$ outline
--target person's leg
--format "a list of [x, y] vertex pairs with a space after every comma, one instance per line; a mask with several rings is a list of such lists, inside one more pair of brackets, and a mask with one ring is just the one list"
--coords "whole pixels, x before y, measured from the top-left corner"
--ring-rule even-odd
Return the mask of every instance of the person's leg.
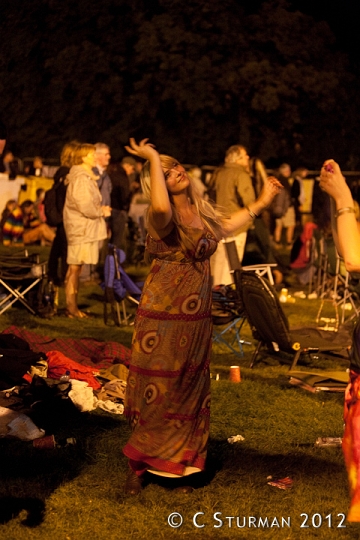
[[236, 246], [237, 248], [238, 255], [240, 262], [242, 262], [244, 255], [245, 248], [247, 236], [247, 232], [242, 232], [234, 237]]
[[225, 285], [231, 284], [232, 280], [229, 266], [223, 241], [219, 241], [217, 249], [210, 259], [211, 270], [211, 274], [213, 278], [213, 286], [224, 284]]
[[292, 246], [293, 241], [294, 237], [294, 234], [295, 226], [288, 226], [286, 230], [286, 236], [287, 244], [288, 246]]
[[115, 245], [116, 247], [121, 249], [126, 252], [126, 237], [127, 215], [127, 211], [113, 209], [111, 217], [111, 228], [112, 234], [111, 239], [111, 243]]
[[290, 206], [284, 218], [284, 227], [286, 227], [286, 235], [287, 249], [291, 249], [294, 239], [294, 234], [296, 222], [295, 219], [295, 210], [293, 206]]
[[59, 253], [60, 261], [60, 276], [61, 284], [65, 283], [65, 280], [68, 268], [67, 259], [67, 240], [65, 230], [62, 223], [58, 228], [57, 236], [59, 236], [60, 249]]
[[51, 243], [54, 241], [55, 236], [55, 232], [47, 225], [44, 223], [37, 227], [31, 228], [33, 229], [28, 229], [24, 231], [23, 236], [24, 244], [31, 244], [43, 240], [47, 241]]
[[129, 463], [129, 469], [126, 478], [124, 489], [126, 495], [137, 495], [141, 492], [142, 488], [143, 480], [142, 476], [138, 476], [135, 471], [134, 472]]
[[53, 242], [55, 237], [55, 233], [53, 229], [49, 227], [46, 223], [43, 223], [36, 228], [39, 235], [39, 240], [44, 240], [50, 243], [52, 243]]
[[59, 285], [60, 283], [60, 279], [58, 273], [58, 267], [59, 259], [61, 255], [61, 242], [59, 229], [57, 229], [55, 238], [52, 244], [48, 261], [48, 277], [54, 284]]
[[281, 218], [277, 218], [275, 223], [274, 238], [274, 242], [278, 245], [282, 244], [281, 243], [282, 227], [282, 220]]
[[48, 261], [48, 277], [53, 283], [58, 284], [58, 251], [59, 247], [57, 239], [57, 237], [55, 237], [55, 239], [51, 247], [51, 248]]
[[65, 284], [65, 288], [66, 304], [67, 312], [68, 316], [73, 317], [81, 317], [85, 316], [79, 309], [77, 304], [77, 300], [79, 285], [79, 279], [82, 267], [82, 265], [70, 264], [66, 275]]

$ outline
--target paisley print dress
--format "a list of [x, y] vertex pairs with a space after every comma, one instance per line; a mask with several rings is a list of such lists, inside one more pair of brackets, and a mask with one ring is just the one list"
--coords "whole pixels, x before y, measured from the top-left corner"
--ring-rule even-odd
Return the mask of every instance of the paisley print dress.
[[209, 369], [212, 327], [211, 316], [211, 288], [209, 258], [216, 249], [217, 243], [212, 234], [204, 230], [192, 229], [195, 249], [184, 253], [180, 248], [176, 229], [159, 242], [147, 236], [147, 249], [153, 259], [136, 316], [125, 406], [125, 413], [133, 429], [132, 434], [124, 449], [125, 455], [129, 458], [131, 467], [139, 474], [150, 468], [182, 476], [188, 466], [204, 470], [209, 432], [210, 400], [210, 382]]

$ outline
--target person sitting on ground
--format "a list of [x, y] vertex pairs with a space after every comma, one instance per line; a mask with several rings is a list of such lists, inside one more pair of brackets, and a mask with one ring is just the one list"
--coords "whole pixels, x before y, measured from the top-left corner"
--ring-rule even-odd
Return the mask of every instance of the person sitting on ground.
[[7, 246], [14, 245], [26, 245], [33, 244], [40, 241], [42, 245], [47, 242], [51, 244], [55, 237], [55, 232], [45, 223], [41, 223], [36, 217], [34, 210], [34, 202], [30, 200], [26, 200], [19, 206], [17, 203], [14, 208], [9, 214], [6, 219], [2, 229], [3, 239], [3, 245]]
[[36, 156], [33, 161], [32, 164], [26, 166], [24, 170], [24, 172], [26, 175], [39, 177], [43, 175], [43, 169], [44, 167], [42, 159], [40, 156]]
[[2, 243], [3, 241], [3, 227], [8, 217], [12, 211], [13, 211], [17, 204], [15, 199], [11, 199], [7, 201], [7, 202], [1, 216], [0, 227], [0, 239]]
[[36, 191], [36, 200], [34, 204], [34, 209], [37, 217], [41, 223], [45, 223], [47, 221], [45, 213], [45, 208], [44, 203], [45, 193], [46, 193], [44, 188], [38, 188]]

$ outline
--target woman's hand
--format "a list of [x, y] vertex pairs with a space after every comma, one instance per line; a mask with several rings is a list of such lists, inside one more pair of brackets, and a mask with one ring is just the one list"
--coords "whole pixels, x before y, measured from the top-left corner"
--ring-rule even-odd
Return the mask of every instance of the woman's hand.
[[262, 189], [257, 200], [263, 207], [262, 209], [264, 209], [270, 205], [274, 197], [280, 192], [283, 187], [279, 180], [273, 176], [269, 176], [264, 182]]
[[159, 155], [154, 145], [148, 142], [148, 138], [143, 139], [137, 144], [134, 138], [129, 138], [129, 146], [125, 146], [125, 149], [130, 153], [146, 160], [151, 160], [151, 158]]
[[102, 211], [103, 217], [105, 217], [106, 218], [111, 216], [111, 210], [112, 210], [110, 206], [102, 206], [101, 209], [102, 207]]
[[351, 199], [352, 199], [350, 190], [343, 175], [342, 174], [339, 166], [334, 160], [330, 159], [325, 161], [321, 169], [320, 178], [320, 185], [321, 189], [327, 193], [336, 201], [341, 202], [345, 196], [347, 201], [350, 195]]
[[248, 206], [232, 214], [229, 219], [225, 219], [222, 227], [223, 235], [224, 237], [228, 236], [247, 223], [256, 216], [259, 216], [264, 209], [269, 206], [275, 195], [278, 194], [283, 187], [279, 181], [274, 177], [267, 177], [260, 194], [258, 198]]

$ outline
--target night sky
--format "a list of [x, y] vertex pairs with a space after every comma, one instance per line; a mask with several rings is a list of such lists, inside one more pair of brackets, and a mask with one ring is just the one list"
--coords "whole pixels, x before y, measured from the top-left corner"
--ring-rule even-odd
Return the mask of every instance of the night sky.
[[[1, 117], [8, 127], [8, 145], [19, 157], [41, 155], [46, 158], [57, 158], [64, 143], [74, 139], [93, 143], [100, 140], [109, 144], [116, 159], [121, 158], [129, 136], [150, 137], [161, 151], [171, 153], [184, 162], [217, 165], [222, 159], [228, 145], [241, 142], [271, 166], [284, 159], [313, 168], [330, 154], [349, 168], [360, 168], [358, 124], [360, 69], [359, 55], [360, 41], [356, 2], [334, 0], [326, 3], [304, 0], [291, 1], [227, 0], [192, 0], [185, 4], [179, 0], [132, 1], [122, 0], [83, 1], [32, 0], [30, 4], [15, 0], [0, 5], [0, 18], [3, 23], [0, 53], [0, 97], [2, 105]], [[297, 10], [308, 18], [295, 15]]]

